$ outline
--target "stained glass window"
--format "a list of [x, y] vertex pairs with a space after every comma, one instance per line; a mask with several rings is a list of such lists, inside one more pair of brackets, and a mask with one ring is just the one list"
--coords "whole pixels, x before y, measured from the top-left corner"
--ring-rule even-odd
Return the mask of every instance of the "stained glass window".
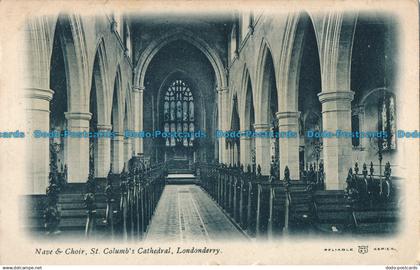
[[382, 141], [382, 150], [391, 150], [396, 149], [396, 142], [395, 133], [396, 129], [395, 118], [395, 101], [393, 95], [384, 95], [381, 99], [379, 106], [379, 122], [380, 130], [387, 133], [388, 135], [386, 139]]
[[[182, 80], [174, 80], [167, 90], [164, 97], [163, 112], [163, 116], [165, 130], [170, 128], [170, 132], [194, 132], [194, 102], [192, 93], [187, 83]], [[176, 138], [178, 139], [173, 138], [166, 140], [165, 145], [171, 147], [178, 146], [176, 145], [188, 147], [193, 146], [193, 138]]]

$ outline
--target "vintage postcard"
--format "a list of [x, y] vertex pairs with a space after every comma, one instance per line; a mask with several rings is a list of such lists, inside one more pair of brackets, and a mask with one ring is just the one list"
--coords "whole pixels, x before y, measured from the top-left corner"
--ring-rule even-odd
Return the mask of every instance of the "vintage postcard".
[[419, 263], [419, 109], [419, 3], [413, 0], [391, 1], [37, 1], [6, 1], [0, 1], [1, 24], [0, 62], [0, 265], [155, 264], [245, 265], [256, 264], [346, 264], [415, 265]]

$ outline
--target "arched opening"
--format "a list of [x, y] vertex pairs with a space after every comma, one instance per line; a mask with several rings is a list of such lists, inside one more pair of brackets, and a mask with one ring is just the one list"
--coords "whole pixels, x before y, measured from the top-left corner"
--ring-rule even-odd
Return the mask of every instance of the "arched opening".
[[321, 92], [321, 76], [319, 52], [313, 24], [308, 15], [304, 13], [302, 13], [298, 25], [297, 35], [302, 35], [302, 46], [297, 80], [298, 86], [298, 111], [300, 112], [299, 121], [299, 166], [301, 173], [310, 164], [314, 164], [318, 165], [322, 160], [322, 138], [309, 136], [313, 132], [318, 132], [322, 131], [322, 107], [317, 94]]
[[[98, 117], [96, 87], [96, 83], [95, 76], [93, 76], [92, 80], [92, 84], [90, 94], [90, 99], [89, 110], [91, 114], [92, 112], [92, 117], [89, 124], [89, 131], [92, 132], [96, 132], [99, 130], [97, 129], [98, 123]], [[95, 167], [97, 168], [97, 166], [95, 166], [98, 161], [98, 147], [99, 149], [98, 140], [95, 138], [91, 137], [90, 139], [89, 137], [89, 169], [90, 173], [92, 173], [96, 176], [97, 176], [95, 172], [96, 172]], [[95, 71], [96, 61], [95, 60], [94, 69], [94, 73]]]
[[[278, 132], [278, 122], [276, 114], [279, 110], [277, 88], [273, 58], [270, 50], [267, 45], [265, 49], [263, 61], [261, 83], [261, 95], [260, 120], [260, 124], [266, 125], [268, 126], [267, 130], [262, 130], [260, 131]], [[259, 165], [262, 167], [262, 173], [266, 175], [270, 173], [270, 166], [279, 166], [279, 138], [274, 137], [272, 138], [259, 138], [260, 142], [259, 150], [257, 148], [257, 157]]]
[[234, 23], [233, 22], [231, 31], [230, 36], [229, 48], [230, 62], [232, 62], [234, 58], [238, 55], [238, 48], [237, 27], [237, 23]]
[[[104, 78], [103, 61], [101, 57], [104, 49], [99, 46], [95, 55], [94, 63], [92, 73], [92, 77], [89, 101], [89, 111], [92, 115], [89, 125], [89, 130], [92, 132], [98, 132], [98, 124], [106, 124], [103, 111], [105, 105], [103, 99], [105, 91]], [[108, 149], [103, 149], [108, 145], [98, 142], [101, 140], [106, 140], [106, 138], [89, 138], [89, 171], [94, 174], [95, 177], [105, 177], [109, 170], [105, 163], [109, 164], [109, 160], [100, 160], [100, 156], [104, 157], [109, 155], [100, 154], [110, 150]]]
[[123, 146], [124, 140], [122, 126], [123, 128], [120, 118], [121, 114], [120, 101], [119, 95], [121, 92], [121, 79], [120, 74], [118, 69], [115, 79], [113, 90], [112, 106], [111, 113], [111, 120], [112, 132], [114, 132], [115, 136], [111, 141], [111, 168], [113, 173], [117, 174], [121, 172], [123, 168], [124, 163], [123, 152]]
[[[230, 137], [226, 139], [227, 147], [229, 151], [229, 164], [232, 166], [239, 166], [240, 150], [240, 141], [239, 137], [235, 136], [234, 138]], [[234, 133], [235, 132], [239, 132], [240, 130], [240, 119], [238, 111], [238, 103], [237, 96], [235, 95], [232, 102], [233, 104], [232, 108], [231, 123], [230, 131]]]
[[[270, 131], [274, 132], [278, 131], [278, 122], [276, 116], [277, 111], [278, 113], [278, 100], [274, 68], [271, 52], [268, 50], [266, 57], [263, 80], [263, 87], [269, 94], [269, 99], [266, 104], [270, 104], [267, 108], [267, 114], [269, 117]], [[279, 138], [272, 138], [270, 145], [270, 154], [271, 158], [277, 166], [278, 168], [279, 156]]]
[[[50, 130], [60, 132], [60, 133], [67, 129], [67, 122], [64, 114], [69, 110], [69, 98], [68, 100], [69, 84], [70, 78], [68, 78], [69, 74], [66, 63], [69, 62], [64, 58], [69, 57], [66, 53], [66, 46], [68, 42], [73, 42], [66, 36], [72, 36], [68, 25], [60, 18], [57, 22], [54, 34], [53, 46], [52, 51], [50, 67], [50, 87], [54, 92], [53, 98], [50, 104]], [[66, 140], [62, 137], [50, 140], [50, 155], [52, 150], [56, 155], [49, 158], [55, 158], [55, 162], [50, 161], [50, 171], [54, 170], [51, 166], [56, 166], [57, 171], [62, 173], [67, 163], [66, 159], [67, 157]]]
[[[219, 159], [219, 147], [220, 142], [218, 138], [217, 137], [216, 139], [214, 134], [211, 134], [211, 139], [214, 140], [214, 155], [213, 157], [209, 157], [208, 160], [210, 160], [214, 162], [221, 162]], [[215, 111], [213, 118], [213, 126], [217, 126], [218, 120], [218, 111], [217, 104], [215, 101], [214, 106], [214, 113]]]
[[397, 23], [392, 17], [382, 16], [375, 13], [363, 13], [359, 15], [354, 35], [351, 66], [351, 88], [355, 93], [352, 103], [352, 121], [351, 123], [353, 132], [373, 131], [384, 131], [391, 135], [387, 139], [379, 138], [352, 138], [353, 154], [353, 158], [360, 161], [367, 162], [377, 160], [379, 151], [388, 160], [393, 159], [394, 151], [397, 147], [396, 140], [396, 103], [395, 94], [396, 80], [397, 38], [396, 31]]
[[[255, 121], [255, 114], [253, 94], [251, 82], [249, 75], [247, 75], [246, 82], [245, 108], [245, 125], [243, 130], [254, 132], [255, 131], [254, 127]], [[246, 155], [244, 165], [245, 169], [249, 164], [254, 172], [256, 169], [256, 159], [255, 144], [255, 140], [254, 135], [250, 137], [245, 137], [243, 143], [246, 147], [245, 151]]]
[[[190, 172], [194, 162], [214, 160], [214, 152], [215, 138], [209, 134], [214, 134], [217, 122], [213, 120], [215, 107], [214, 102], [216, 95], [216, 82], [215, 73], [211, 64], [203, 52], [185, 40], [176, 40], [161, 48], [152, 59], [145, 74], [144, 113], [143, 123], [145, 131], [159, 130], [164, 131], [189, 132], [192, 138], [145, 138], [143, 142], [145, 156], [156, 162], [167, 160], [170, 168], [178, 168], [174, 173], [187, 171], [178, 169], [187, 168]], [[207, 135], [197, 137], [197, 131]], [[173, 110], [174, 114], [170, 115]]]
[[[125, 138], [124, 136], [124, 163], [127, 167], [127, 163], [131, 157], [131, 151], [132, 153], [130, 138]], [[130, 129], [129, 120], [128, 110], [127, 101], [125, 102], [124, 111], [123, 126], [123, 130], [126, 131]]]

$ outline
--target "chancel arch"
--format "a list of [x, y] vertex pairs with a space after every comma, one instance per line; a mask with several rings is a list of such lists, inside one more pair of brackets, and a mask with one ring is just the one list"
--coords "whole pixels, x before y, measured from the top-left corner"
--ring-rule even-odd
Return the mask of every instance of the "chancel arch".
[[159, 50], [169, 43], [179, 40], [185, 41], [191, 44], [197, 48], [206, 56], [208, 60], [211, 64], [214, 70], [217, 83], [217, 87], [227, 87], [226, 77], [223, 66], [223, 62], [221, 60], [219, 56], [206, 42], [187, 30], [182, 29], [172, 32], [168, 33], [153, 41], [145, 50], [142, 54], [137, 62], [136, 68], [136, 72], [134, 80], [140, 87], [144, 85], [145, 78], [148, 67], [153, 58]]
[[[167, 130], [195, 132], [202, 132], [208, 135], [199, 138], [195, 137], [180, 141], [175, 138], [144, 138], [145, 152], [152, 153], [152, 159], [158, 161], [169, 161], [170, 167], [180, 167], [191, 168], [195, 162], [214, 159], [214, 151], [215, 137], [210, 135], [215, 132], [217, 122], [213, 122], [214, 108], [214, 100], [217, 94], [216, 89], [216, 75], [212, 65], [204, 53], [194, 45], [187, 41], [181, 39], [168, 43], [157, 52], [151, 61], [145, 76], [144, 115], [143, 119], [145, 130], [149, 131], [156, 130], [165, 131], [165, 125]], [[188, 119], [184, 119], [184, 115], [180, 115], [181, 120], [177, 120], [178, 101], [180, 105], [180, 113], [187, 112]], [[169, 115], [169, 120], [165, 118], [165, 104]], [[174, 119], [170, 117], [171, 108], [175, 110]], [[177, 93], [173, 100], [168, 95], [172, 93]], [[189, 145], [184, 147], [184, 143]]]

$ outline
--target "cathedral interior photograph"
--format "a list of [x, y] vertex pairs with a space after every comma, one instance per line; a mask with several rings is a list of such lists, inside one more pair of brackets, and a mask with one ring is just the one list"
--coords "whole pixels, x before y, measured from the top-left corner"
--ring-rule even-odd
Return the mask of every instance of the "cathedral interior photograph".
[[66, 240], [179, 242], [198, 241], [282, 241], [285, 237], [308, 238], [388, 238], [398, 234], [404, 220], [400, 214], [404, 204], [402, 167], [397, 158], [399, 147], [397, 138], [399, 111], [402, 101], [398, 99], [399, 53], [399, 20], [390, 14], [381, 12], [331, 11], [312, 13], [306, 10], [279, 13], [251, 10], [223, 10], [217, 13], [100, 13], [90, 16], [68, 13], [27, 17], [25, 25], [24, 99], [27, 123], [32, 133], [26, 148], [28, 159], [25, 192], [22, 196], [22, 229], [33, 237], [49, 241]]

